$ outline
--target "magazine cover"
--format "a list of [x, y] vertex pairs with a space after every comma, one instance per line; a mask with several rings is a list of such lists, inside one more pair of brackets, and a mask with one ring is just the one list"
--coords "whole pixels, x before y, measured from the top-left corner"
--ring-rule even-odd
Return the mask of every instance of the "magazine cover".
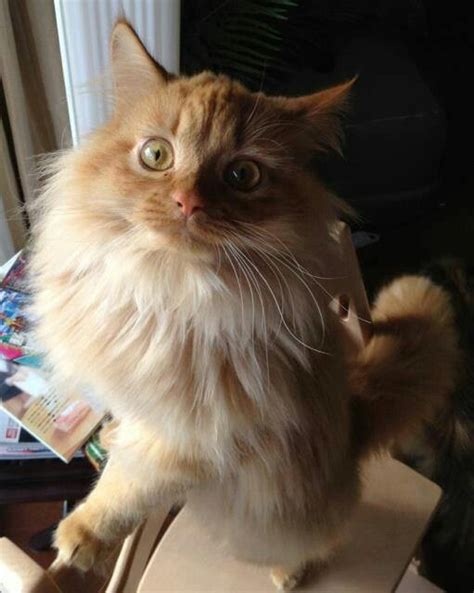
[[21, 426], [5, 413], [0, 409], [0, 444], [9, 443], [7, 444], [18, 443], [20, 439], [21, 430]]
[[0, 358], [0, 393], [1, 407], [10, 417], [18, 422], [36, 438], [65, 461], [69, 461], [80, 446], [84, 443], [101, 421], [104, 415], [102, 410], [98, 409], [93, 402], [78, 393], [57, 395], [51, 388], [46, 377], [40, 370], [17, 364]]
[[28, 329], [31, 324], [31, 320], [28, 316], [29, 295], [7, 288], [0, 288], [0, 357], [4, 359], [11, 360], [32, 366], [40, 366], [40, 358], [38, 354], [38, 347]]
[[[0, 407], [0, 461], [29, 460], [57, 458], [57, 454], [41, 443], [18, 423], [14, 420]], [[84, 457], [84, 454], [80, 448], [73, 457]]]
[[0, 266], [0, 279], [4, 277], [0, 284], [0, 358], [38, 368], [41, 367], [41, 359], [38, 346], [29, 330], [32, 322], [28, 309], [30, 297], [27, 291], [28, 282], [26, 276], [26, 262], [27, 252], [22, 251], [3, 266]]
[[13, 264], [8, 270], [0, 285], [1, 287], [17, 291], [17, 292], [28, 293], [28, 283], [26, 273], [27, 252], [23, 250], [15, 257]]
[[[41, 443], [36, 441], [32, 442], [4, 443], [0, 442], [0, 461], [26, 461], [42, 459], [54, 459], [58, 456], [52, 451]], [[75, 457], [78, 456], [78, 452], [76, 452]]]
[[4, 336], [10, 336], [16, 334], [20, 334], [26, 330], [26, 318], [23, 311], [26, 307], [28, 298], [24, 293], [20, 293], [9, 289], [0, 289], [0, 334]]
[[21, 426], [39, 441], [31, 449], [37, 448], [39, 453], [41, 448], [47, 447], [66, 462], [70, 460], [102, 420], [104, 413], [88, 396], [79, 393], [57, 394], [53, 390], [44, 371], [39, 347], [35, 342], [30, 331], [32, 321], [28, 313], [30, 298], [28, 294], [27, 263], [27, 252], [23, 251], [0, 268], [0, 276], [4, 276], [0, 284], [0, 411], [6, 413], [11, 420], [2, 420], [3, 413], [0, 417], [0, 440], [9, 447], [9, 454], [14, 455], [13, 448], [25, 445], [19, 435]]

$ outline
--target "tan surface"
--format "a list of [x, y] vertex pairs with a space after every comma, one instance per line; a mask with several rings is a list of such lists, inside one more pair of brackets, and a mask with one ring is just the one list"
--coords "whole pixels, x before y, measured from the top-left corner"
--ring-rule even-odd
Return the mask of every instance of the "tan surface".
[[167, 506], [163, 506], [152, 513], [144, 524], [127, 537], [121, 550], [114, 568], [114, 571], [105, 593], [136, 593], [138, 585], [151, 555], [155, 548], [158, 536], [167, 518], [170, 508]]
[[[365, 485], [363, 499], [354, 517], [351, 539], [317, 581], [304, 586], [301, 590], [322, 593], [387, 593], [395, 589], [440, 498], [440, 488], [403, 465], [391, 459], [385, 458], [371, 462], [365, 472]], [[204, 529], [196, 522], [190, 512], [185, 508], [167, 532], [154, 554], [144, 575], [138, 593], [147, 593], [199, 591], [209, 593], [274, 592], [273, 586], [269, 580], [267, 568], [241, 563], [223, 554], [217, 543], [211, 541]]]
[[0, 534], [11, 541], [28, 555], [33, 560], [44, 568], [48, 567], [54, 559], [55, 554], [52, 550], [48, 551], [35, 551], [30, 548], [30, 538], [41, 531], [50, 527], [62, 517], [63, 511], [63, 503], [60, 501], [51, 502], [41, 502], [14, 504], [5, 504], [0, 506]]
[[53, 583], [42, 568], [31, 559], [14, 544], [6, 538], [0, 538], [0, 593], [57, 593], [60, 591]]
[[[344, 344], [349, 354], [359, 350], [371, 336], [372, 331], [370, 310], [357, 256], [353, 245], [350, 228], [344, 223], [339, 221], [336, 226], [341, 249], [339, 258], [334, 258], [330, 263], [332, 278], [320, 281], [326, 292], [326, 296], [333, 295], [328, 307], [339, 316], [342, 326]], [[344, 304], [348, 305], [348, 309], [344, 309]]]
[[443, 593], [443, 591], [423, 577], [418, 575], [411, 566], [406, 572], [396, 590], [396, 593]]
[[[324, 593], [382, 593], [394, 591], [440, 497], [439, 488], [401, 464], [389, 458], [372, 462], [366, 472], [364, 497], [353, 521], [352, 538], [316, 583], [310, 583], [300, 590]], [[149, 593], [199, 591], [210, 593], [264, 592], [273, 593], [274, 589], [268, 577], [268, 569], [240, 563], [224, 555], [217, 544], [211, 541], [204, 530], [185, 509], [173, 523], [155, 552], [144, 575], [137, 593]], [[58, 591], [39, 566], [7, 539], [0, 537], [0, 591], [8, 593], [50, 593]], [[160, 510], [125, 546], [116, 567], [116, 573], [107, 590], [114, 592], [135, 591], [135, 585], [145, 564], [166, 513]], [[425, 593], [438, 590], [415, 575], [406, 573], [397, 593], [404, 591]], [[66, 592], [81, 591], [89, 581], [75, 574], [61, 580], [61, 590]]]
[[14, 249], [19, 250], [24, 246], [25, 238], [25, 226], [20, 210], [21, 206], [19, 189], [16, 181], [6, 136], [4, 123], [0, 117], [0, 200], [3, 204], [4, 213], [0, 214], [6, 218], [1, 222], [7, 226], [12, 238]]

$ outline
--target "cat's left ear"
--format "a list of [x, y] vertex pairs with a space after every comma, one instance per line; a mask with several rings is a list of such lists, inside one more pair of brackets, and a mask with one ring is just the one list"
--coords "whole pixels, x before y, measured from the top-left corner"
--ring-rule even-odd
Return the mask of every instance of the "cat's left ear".
[[111, 38], [111, 54], [115, 96], [116, 104], [119, 109], [121, 105], [133, 104], [141, 96], [155, 92], [161, 87], [166, 84], [170, 76], [165, 69], [152, 58], [130, 25], [124, 21], [119, 21], [115, 26]]
[[292, 115], [299, 120], [299, 124], [303, 123], [310, 131], [317, 149], [325, 151], [329, 149], [341, 153], [341, 143], [342, 133], [341, 120], [344, 113], [348, 111], [350, 94], [357, 77], [355, 77], [349, 81], [313, 94], [294, 98], [288, 98], [284, 100], [284, 108], [290, 111]]

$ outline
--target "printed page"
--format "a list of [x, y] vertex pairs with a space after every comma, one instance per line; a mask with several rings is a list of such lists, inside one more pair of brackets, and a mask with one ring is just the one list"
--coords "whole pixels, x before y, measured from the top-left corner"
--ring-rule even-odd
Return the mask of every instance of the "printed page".
[[59, 396], [51, 387], [45, 374], [39, 370], [16, 364], [10, 361], [0, 360], [0, 395], [2, 409], [41, 442], [52, 450], [64, 461], [69, 461], [75, 453], [87, 439], [103, 418], [104, 414], [93, 401], [78, 393], [63, 394]]
[[7, 413], [0, 409], [0, 444], [10, 443], [18, 443], [20, 436], [21, 426], [9, 416], [8, 417]]

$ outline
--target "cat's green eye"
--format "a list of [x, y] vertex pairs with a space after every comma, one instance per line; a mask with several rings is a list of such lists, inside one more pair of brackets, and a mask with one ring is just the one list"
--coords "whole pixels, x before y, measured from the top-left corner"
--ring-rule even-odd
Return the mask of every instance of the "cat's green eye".
[[172, 147], [166, 140], [159, 138], [154, 138], [146, 141], [142, 146], [139, 153], [141, 164], [147, 168], [158, 171], [163, 171], [172, 167], [174, 162], [174, 157]]
[[237, 190], [245, 192], [251, 191], [257, 187], [261, 180], [261, 172], [259, 167], [255, 162], [250, 160], [239, 159], [230, 163], [225, 170], [224, 177], [225, 181], [232, 187]]

